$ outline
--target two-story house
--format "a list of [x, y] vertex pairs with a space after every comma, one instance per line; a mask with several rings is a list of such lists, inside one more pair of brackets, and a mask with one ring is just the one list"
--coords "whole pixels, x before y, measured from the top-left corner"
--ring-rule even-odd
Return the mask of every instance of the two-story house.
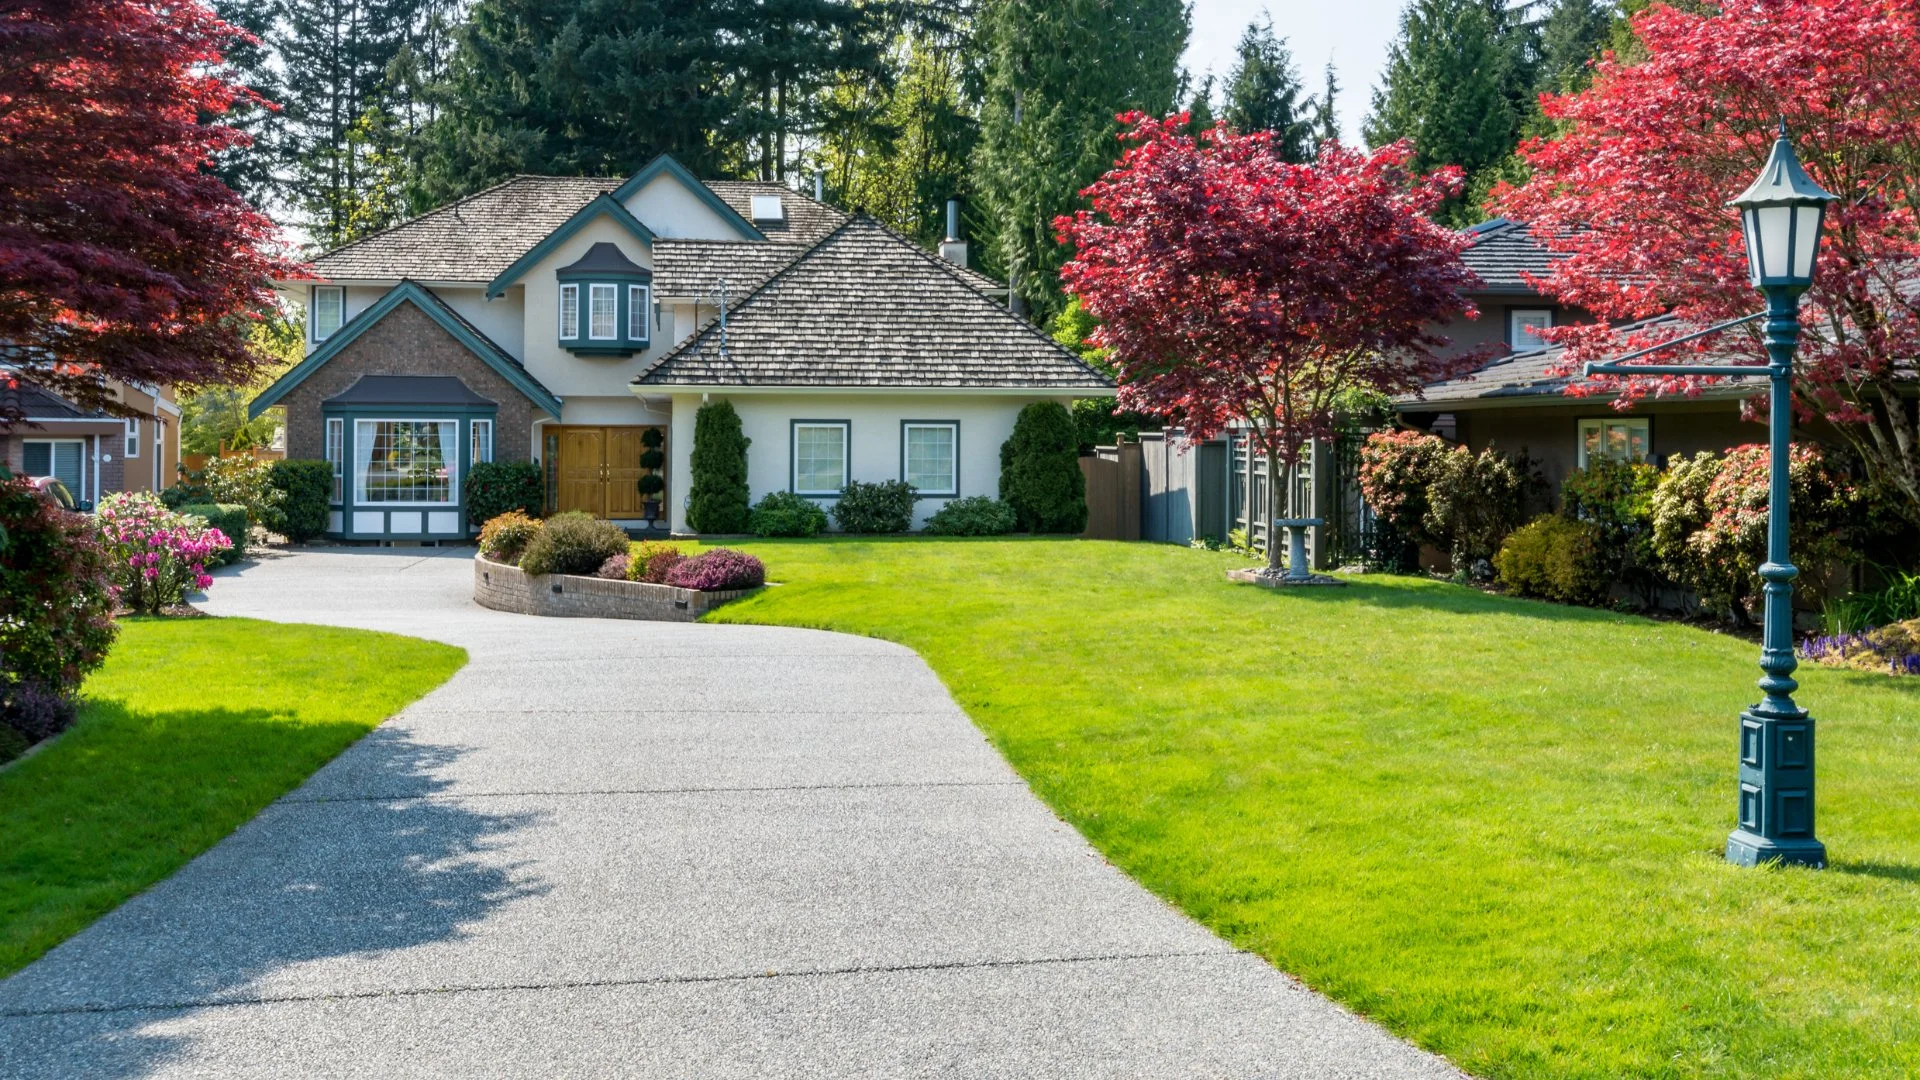
[[250, 412], [284, 409], [289, 457], [330, 460], [336, 476], [329, 534], [355, 540], [462, 538], [470, 534], [460, 480], [476, 461], [531, 460], [543, 470], [550, 511], [582, 510], [635, 528], [684, 530], [695, 412], [707, 401], [730, 400], [751, 440], [747, 477], [755, 500], [777, 489], [831, 502], [848, 481], [906, 480], [919, 490], [918, 522], [951, 497], [997, 493], [1000, 448], [1024, 404], [1112, 393], [1108, 381], [1003, 306], [994, 282], [964, 267], [964, 244], [949, 241], [939, 257], [867, 218], [847, 215], [775, 183], [701, 180], [664, 155], [627, 179], [521, 176], [314, 259], [311, 279], [277, 282], [280, 292], [306, 310], [308, 356], [254, 400]]
[[14, 475], [58, 478], [81, 505], [93, 506], [106, 494], [125, 491], [158, 491], [173, 483], [180, 458], [180, 408], [170, 387], [148, 387], [110, 379], [107, 390], [131, 415], [117, 416], [83, 408], [50, 391], [9, 377], [0, 369], [0, 388], [19, 421], [0, 427], [0, 458]]
[[1491, 349], [1499, 355], [1468, 375], [1427, 386], [1420, 398], [1406, 397], [1394, 403], [1401, 419], [1479, 450], [1489, 446], [1533, 457], [1556, 491], [1566, 475], [1598, 456], [1663, 464], [1670, 456], [1715, 451], [1765, 439], [1764, 427], [1741, 419], [1739, 402], [1755, 391], [1733, 379], [1692, 398], [1643, 399], [1625, 413], [1614, 408], [1612, 396], [1568, 397], [1569, 377], [1547, 374], [1564, 362], [1561, 353], [1532, 332], [1536, 328], [1593, 320], [1590, 313], [1564, 308], [1529, 282], [1549, 276], [1556, 256], [1520, 223], [1497, 218], [1469, 230], [1474, 241], [1461, 257], [1483, 282], [1472, 298], [1481, 312], [1478, 320], [1461, 320], [1444, 328], [1455, 350]]

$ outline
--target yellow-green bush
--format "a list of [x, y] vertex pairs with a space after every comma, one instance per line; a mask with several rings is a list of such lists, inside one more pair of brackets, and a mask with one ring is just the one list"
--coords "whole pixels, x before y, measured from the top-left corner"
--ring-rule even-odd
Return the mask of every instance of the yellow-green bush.
[[1595, 527], [1591, 523], [1575, 521], [1556, 515], [1542, 515], [1509, 535], [1494, 558], [1494, 566], [1502, 582], [1515, 593], [1568, 603], [1598, 606], [1606, 602], [1612, 579], [1606, 555]]

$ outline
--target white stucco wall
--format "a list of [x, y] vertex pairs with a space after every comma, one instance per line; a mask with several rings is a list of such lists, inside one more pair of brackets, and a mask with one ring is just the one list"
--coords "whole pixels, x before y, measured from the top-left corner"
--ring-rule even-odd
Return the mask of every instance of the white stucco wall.
[[674, 177], [663, 173], [627, 199], [623, 205], [659, 237], [736, 241], [753, 239], [740, 230], [737, 224], [717, 211], [700, 195]]
[[[957, 421], [959, 425], [959, 495], [998, 496], [1000, 447], [1010, 435], [1019, 410], [1038, 397], [952, 393], [884, 394], [838, 392], [808, 394], [713, 394], [714, 400], [731, 400], [742, 419], [744, 433], [752, 441], [748, 451], [748, 479], [754, 503], [774, 490], [788, 490], [791, 481], [792, 455], [791, 423], [795, 420], [846, 421], [850, 427], [849, 478], [868, 482], [901, 479], [901, 423], [906, 420]], [[673, 397], [669, 471], [671, 520], [675, 531], [687, 531], [685, 498], [691, 483], [690, 461], [696, 415], [703, 397], [696, 393]], [[947, 500], [927, 497], [916, 506], [915, 527], [919, 526]], [[832, 500], [822, 499], [821, 506], [830, 507]]]
[[555, 271], [580, 259], [595, 243], [613, 242], [628, 259], [643, 267], [652, 268], [651, 252], [623, 227], [604, 215], [590, 222], [529, 269], [498, 303], [508, 302], [517, 294], [524, 313], [524, 350], [520, 355], [529, 372], [556, 395], [566, 400], [576, 396], [616, 397], [627, 393], [627, 385], [640, 370], [651, 365], [652, 354], [671, 346], [655, 325], [650, 352], [629, 357], [578, 356], [561, 347], [558, 324], [559, 284]]

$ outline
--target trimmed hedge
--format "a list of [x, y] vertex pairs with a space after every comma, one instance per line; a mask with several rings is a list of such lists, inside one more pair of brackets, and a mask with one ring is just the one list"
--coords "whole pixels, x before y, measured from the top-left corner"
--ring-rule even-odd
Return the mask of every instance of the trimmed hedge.
[[917, 495], [916, 490], [904, 481], [891, 480], [878, 482], [851, 481], [843, 489], [831, 512], [834, 519], [842, 531], [854, 534], [888, 534], [905, 532], [910, 528]]
[[529, 461], [496, 461], [476, 464], [470, 468], [464, 484], [464, 494], [470, 523], [481, 525], [505, 513], [516, 511], [528, 516], [537, 516], [543, 507], [544, 487], [539, 467]]
[[629, 552], [629, 540], [625, 531], [618, 526], [580, 511], [573, 511], [551, 517], [528, 544], [519, 561], [521, 569], [531, 575], [551, 574], [594, 575], [610, 557]]
[[332, 464], [324, 460], [290, 459], [274, 462], [270, 468], [267, 483], [281, 495], [266, 525], [294, 543], [304, 543], [321, 537], [326, 532], [333, 481]]
[[778, 491], [767, 494], [752, 510], [749, 523], [750, 530], [760, 537], [812, 537], [828, 526], [828, 515], [817, 503], [805, 497], [788, 492]]
[[983, 496], [970, 496], [950, 501], [928, 518], [924, 531], [930, 535], [953, 536], [986, 536], [1010, 534], [1018, 525], [1013, 508], [1003, 501]]
[[233, 544], [230, 549], [218, 553], [206, 563], [208, 569], [230, 564], [244, 557], [249, 538], [250, 526], [247, 509], [243, 504], [212, 504], [185, 505], [178, 508], [177, 513], [197, 516], [205, 520], [209, 526], [220, 531]]
[[1001, 447], [1000, 498], [1012, 506], [1020, 527], [1028, 532], [1077, 534], [1085, 530], [1088, 512], [1085, 496], [1085, 478], [1080, 468], [1078, 430], [1068, 409], [1057, 402], [1034, 402], [1021, 409], [1011, 436]]
[[705, 404], [696, 412], [694, 442], [690, 457], [691, 482], [688, 494], [687, 523], [693, 531], [705, 533], [737, 533], [747, 530], [750, 500], [747, 471], [747, 451], [752, 441], [744, 435], [740, 418], [732, 403], [723, 400]]

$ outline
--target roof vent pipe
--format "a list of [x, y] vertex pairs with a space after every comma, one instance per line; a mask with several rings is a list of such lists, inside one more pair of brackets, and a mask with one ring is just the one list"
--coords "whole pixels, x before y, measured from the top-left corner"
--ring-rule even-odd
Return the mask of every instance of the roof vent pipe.
[[813, 197], [816, 202], [824, 202], [824, 170], [816, 170], [813, 177]]
[[939, 244], [939, 253], [941, 257], [963, 268], [968, 267], [968, 247], [966, 242], [959, 238], [960, 224], [960, 204], [958, 198], [950, 198], [947, 203], [946, 238]]

